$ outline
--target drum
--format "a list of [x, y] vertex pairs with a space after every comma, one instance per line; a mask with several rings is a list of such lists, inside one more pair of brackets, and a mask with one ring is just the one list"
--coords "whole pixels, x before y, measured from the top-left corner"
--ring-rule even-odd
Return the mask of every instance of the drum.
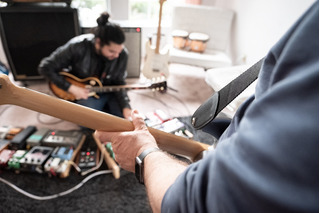
[[173, 40], [173, 46], [176, 48], [180, 49], [184, 49], [186, 46], [189, 33], [187, 31], [181, 30], [173, 30], [171, 36], [172, 34]]
[[190, 33], [189, 36], [190, 50], [196, 52], [204, 52], [206, 48], [206, 44], [209, 39], [209, 36], [207, 34], [194, 32], [192, 33]]

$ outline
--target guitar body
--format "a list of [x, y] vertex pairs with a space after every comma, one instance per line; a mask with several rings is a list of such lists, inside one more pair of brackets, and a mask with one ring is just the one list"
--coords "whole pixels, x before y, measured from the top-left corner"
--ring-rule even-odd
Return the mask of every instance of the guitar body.
[[[65, 80], [66, 80], [70, 83], [76, 86], [85, 88], [89, 86], [87, 85], [93, 86], [97, 85], [101, 87], [102, 87], [102, 83], [98, 79], [94, 77], [90, 77], [83, 79], [78, 78], [75, 76], [66, 72], [60, 72], [59, 74], [63, 76], [64, 76]], [[54, 95], [62, 99], [70, 101], [75, 101], [76, 99], [74, 95], [60, 88], [53, 83], [51, 81], [49, 84], [49, 88], [50, 88]], [[94, 93], [90, 93], [89, 96], [94, 96], [98, 98], [98, 96]]]
[[166, 79], [169, 75], [169, 68], [168, 64], [169, 56], [169, 50], [167, 49], [165, 53], [156, 53], [155, 48], [151, 47], [150, 42], [147, 42], [146, 47], [146, 55], [147, 55], [142, 72], [145, 77], [149, 79], [160, 77], [165, 77]]
[[158, 21], [157, 37], [155, 49], [151, 47], [151, 42], [149, 41], [147, 42], [146, 47], [146, 60], [143, 67], [142, 72], [145, 77], [149, 79], [151, 79], [159, 77], [163, 77], [167, 78], [169, 75], [168, 61], [169, 57], [169, 52], [168, 47], [165, 51], [165, 53], [161, 53], [160, 50], [161, 25], [163, 3], [167, 0], [160, 0], [159, 23]]

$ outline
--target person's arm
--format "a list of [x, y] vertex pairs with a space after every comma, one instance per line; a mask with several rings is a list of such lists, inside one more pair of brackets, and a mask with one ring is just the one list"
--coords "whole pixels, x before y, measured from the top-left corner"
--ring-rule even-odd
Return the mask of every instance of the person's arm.
[[178, 160], [174, 158], [168, 154], [163, 152], [153, 152], [146, 156], [144, 160], [145, 164], [144, 165], [144, 175], [145, 173], [144, 179], [150, 204], [153, 212], [161, 212], [161, 204], [164, 196], [168, 188], [173, 184], [176, 179], [186, 168], [187, 164]]
[[[132, 119], [134, 127], [134, 131], [130, 132], [110, 132], [96, 131], [96, 135], [102, 142], [107, 141], [112, 142], [112, 147], [115, 154], [115, 159], [123, 169], [133, 172], [135, 171], [135, 158], [141, 154], [146, 149], [154, 147], [158, 147], [154, 137], [149, 132], [145, 124], [143, 119], [135, 109], [132, 114]], [[144, 168], [144, 178], [147, 191], [151, 206], [154, 212], [160, 212], [162, 199], [166, 191], [171, 185], [175, 181], [176, 177], [184, 171], [187, 165], [186, 163], [181, 162], [164, 152], [160, 151], [161, 152], [153, 152], [146, 156], [144, 160], [145, 165]]]
[[63, 69], [68, 67], [70, 64], [71, 58], [73, 53], [72, 52], [72, 48], [66, 44], [58, 48], [47, 57], [43, 58], [40, 63], [38, 67], [38, 72], [42, 75], [48, 80], [52, 82], [60, 88], [66, 91], [68, 91], [69, 88], [71, 84], [67, 81], [66, 81], [64, 77], [59, 74]]

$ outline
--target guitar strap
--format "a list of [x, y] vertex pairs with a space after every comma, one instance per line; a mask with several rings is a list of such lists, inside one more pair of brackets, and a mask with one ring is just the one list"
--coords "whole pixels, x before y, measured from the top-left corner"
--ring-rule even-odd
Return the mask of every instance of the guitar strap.
[[218, 114], [220, 112], [232, 101], [243, 91], [253, 82], [257, 79], [261, 66], [263, 62], [264, 58], [262, 58], [256, 63], [232, 81], [227, 85], [217, 92], [215, 93], [198, 108], [193, 115], [191, 119], [191, 123], [193, 127], [197, 129], [201, 129], [214, 119]]

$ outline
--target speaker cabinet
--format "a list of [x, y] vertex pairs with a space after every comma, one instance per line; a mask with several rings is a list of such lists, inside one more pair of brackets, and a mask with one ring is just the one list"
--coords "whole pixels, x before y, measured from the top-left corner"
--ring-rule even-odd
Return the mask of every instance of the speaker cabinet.
[[40, 4], [34, 5], [24, 4], [22, 5], [14, 5], [2, 8], [0, 8], [0, 31], [1, 39], [6, 57], [15, 80], [21, 81], [43, 79], [43, 78], [38, 72], [37, 68], [41, 60], [52, 53], [56, 48], [64, 44], [73, 37], [80, 34], [80, 28], [78, 18], [78, 13], [76, 9], [67, 6], [41, 5]]

